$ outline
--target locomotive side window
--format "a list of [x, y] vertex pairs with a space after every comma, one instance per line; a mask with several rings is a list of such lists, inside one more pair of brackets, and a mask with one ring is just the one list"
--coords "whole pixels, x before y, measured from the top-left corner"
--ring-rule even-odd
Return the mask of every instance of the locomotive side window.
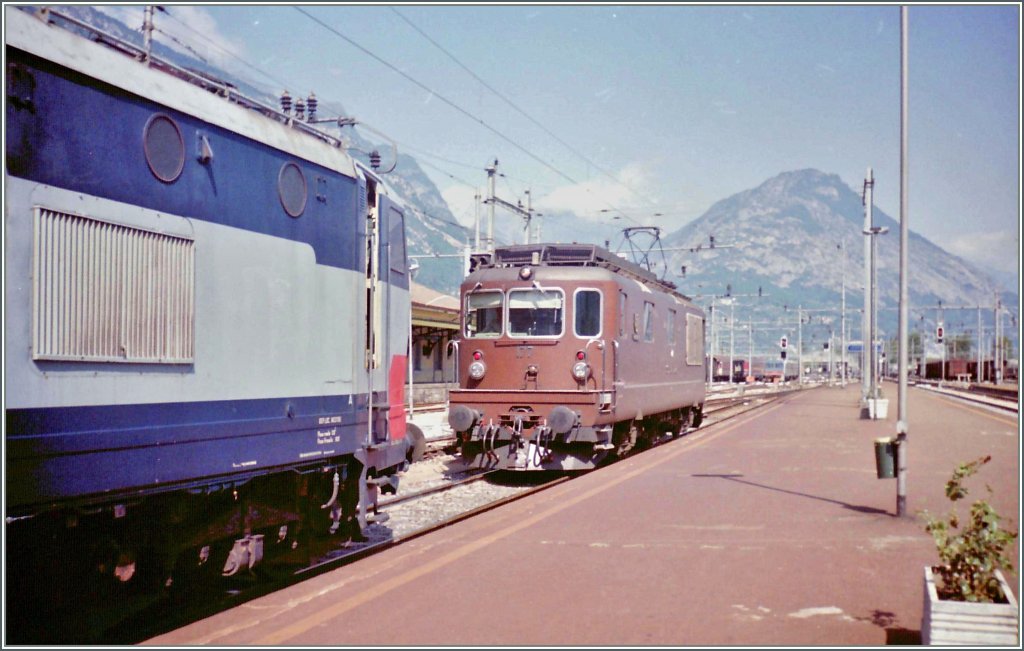
[[564, 296], [560, 289], [522, 289], [524, 290], [509, 290], [509, 335], [520, 337], [556, 337], [562, 335]]
[[293, 162], [287, 162], [281, 167], [278, 177], [278, 193], [283, 208], [290, 217], [297, 218], [303, 213], [307, 198], [307, 186], [305, 177], [300, 167]]
[[670, 345], [674, 345], [676, 340], [675, 331], [676, 311], [669, 309], [667, 317], [667, 340]]
[[653, 342], [654, 338], [654, 307], [653, 303], [645, 301], [644, 303], [643, 322], [644, 342]]
[[704, 362], [703, 358], [704, 354], [704, 321], [698, 314], [686, 313], [686, 361], [687, 365], [694, 366], [702, 365]]
[[575, 293], [574, 312], [574, 329], [577, 337], [594, 337], [599, 335], [601, 331], [601, 320], [602, 308], [601, 294], [598, 290], [580, 289]]
[[466, 295], [465, 303], [465, 334], [466, 338], [483, 337], [497, 337], [501, 335], [504, 326], [503, 301], [503, 294], [499, 291], [484, 291]]
[[168, 115], [156, 114], [149, 119], [144, 129], [143, 146], [147, 163], [154, 176], [166, 183], [171, 183], [179, 177], [183, 169], [185, 158], [185, 148], [184, 141], [178, 126]]

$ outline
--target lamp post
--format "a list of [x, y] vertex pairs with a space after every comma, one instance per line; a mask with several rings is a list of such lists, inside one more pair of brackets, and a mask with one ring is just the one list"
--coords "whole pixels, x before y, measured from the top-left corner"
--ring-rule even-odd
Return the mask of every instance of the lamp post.
[[[871, 245], [872, 239], [867, 237], [864, 241], [864, 312], [861, 329], [863, 344], [861, 369], [863, 406], [867, 406], [866, 400], [871, 397], [871, 354], [872, 342], [870, 337], [872, 304], [871, 297], [872, 288], [871, 275], [872, 266], [871, 255], [872, 249]], [[868, 167], [862, 190], [862, 203], [865, 207], [863, 232], [867, 233], [872, 227], [873, 190], [874, 182], [872, 168]]]
[[840, 362], [841, 366], [841, 378], [840, 383], [842, 387], [846, 387], [846, 342], [845, 335], [846, 331], [845, 318], [846, 305], [845, 286], [845, 271], [846, 259], [845, 248], [841, 241], [836, 247], [842, 251], [842, 265], [841, 269], [842, 275], [841, 308], [841, 327], [840, 340], [842, 348], [841, 358]]
[[876, 399], [878, 389], [876, 381], [876, 373], [877, 363], [874, 343], [876, 335], [877, 321], [876, 248], [876, 236], [885, 234], [889, 232], [889, 227], [884, 227], [873, 226], [868, 229], [864, 229], [862, 233], [869, 237], [870, 249], [870, 277], [869, 282], [872, 304], [868, 320], [869, 324], [868, 358], [869, 362], [868, 369], [870, 373], [869, 388], [869, 398]]

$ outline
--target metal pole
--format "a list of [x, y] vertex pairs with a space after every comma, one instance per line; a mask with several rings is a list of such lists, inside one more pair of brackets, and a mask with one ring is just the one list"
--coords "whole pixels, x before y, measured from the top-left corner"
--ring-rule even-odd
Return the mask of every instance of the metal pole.
[[[872, 288], [871, 277], [871, 246], [872, 238], [866, 235], [864, 245], [864, 263], [865, 267], [864, 286], [864, 314], [862, 322], [862, 337], [863, 343], [861, 371], [862, 377], [862, 397], [865, 401], [870, 395], [872, 378], [870, 361], [871, 357], [871, 293]], [[874, 182], [872, 168], [868, 167], [866, 175], [862, 200], [865, 206], [864, 231], [870, 232], [872, 225], [872, 195]]]
[[481, 196], [478, 191], [474, 196], [474, 252], [480, 252], [480, 202]]
[[803, 381], [802, 378], [803, 367], [802, 360], [802, 306], [798, 306], [798, 386], [802, 386]]
[[733, 385], [734, 354], [734, 321], [733, 317], [734, 313], [734, 305], [732, 301], [730, 301], [730, 355], [729, 378], [729, 384]]
[[709, 314], [711, 323], [708, 365], [708, 388], [710, 389], [713, 382], [714, 356], [715, 348], [715, 342], [714, 335], [715, 331], [714, 320], [714, 297], [712, 297], [712, 302], [709, 310]]
[[941, 300], [939, 303], [939, 311], [938, 322], [943, 328], [943, 340], [941, 343], [941, 368], [939, 382], [939, 386], [942, 386], [945, 379], [946, 367], [946, 350], [944, 322], [943, 313], [941, 307]]
[[493, 166], [486, 169], [488, 175], [489, 197], [489, 212], [488, 223], [487, 246], [487, 251], [493, 253], [495, 249], [494, 232], [495, 208], [495, 179], [498, 162], [496, 158]]
[[748, 362], [747, 377], [753, 377], [753, 350], [752, 327], [752, 316], [748, 322], [748, 331], [749, 349]]
[[909, 294], [908, 296], [909, 222], [908, 163], [909, 159], [908, 116], [909, 107], [908, 96], [908, 7], [901, 6], [901, 133], [900, 178], [900, 300], [899, 323], [900, 351], [898, 390], [898, 414], [896, 448], [897, 482], [897, 516], [901, 517], [906, 515], [907, 454], [908, 423], [907, 400], [907, 355]]
[[834, 363], [834, 359], [833, 355], [834, 351], [833, 344], [833, 334], [830, 328], [828, 346], [829, 351], [828, 372], [828, 386], [833, 387]]
[[983, 360], [982, 353], [982, 309], [980, 305], [978, 307], [978, 316], [977, 359], [977, 381], [980, 385], [982, 381]]
[[845, 268], [846, 260], [845, 247], [841, 242], [839, 247], [842, 251], [842, 288], [841, 311], [841, 330], [840, 337], [842, 349], [841, 356], [841, 386], [846, 387], [846, 324], [845, 315], [846, 307], [845, 284]]
[[527, 197], [525, 238], [525, 244], [531, 244], [531, 234], [532, 226], [531, 222], [532, 218], [531, 199], [531, 194], [530, 190], [526, 190], [525, 193]]
[[144, 37], [144, 46], [147, 66], [151, 64], [152, 38], [152, 34], [154, 27], [153, 19], [154, 13], [154, 5], [147, 5], [144, 10], [144, 23], [143, 27]]
[[995, 358], [994, 381], [997, 385], [1001, 383], [1002, 377], [1002, 368], [1003, 348], [1002, 335], [1001, 312], [1001, 301], [997, 296], [996, 300], [995, 319]]
[[878, 336], [877, 321], [878, 311], [877, 268], [877, 235], [873, 234], [870, 236], [871, 242], [871, 269], [872, 291], [872, 313], [870, 334], [871, 342], [871, 367], [872, 371], [871, 388], [871, 397], [877, 399], [879, 396], [879, 374], [880, 366], [877, 353], [875, 347], [875, 342]]

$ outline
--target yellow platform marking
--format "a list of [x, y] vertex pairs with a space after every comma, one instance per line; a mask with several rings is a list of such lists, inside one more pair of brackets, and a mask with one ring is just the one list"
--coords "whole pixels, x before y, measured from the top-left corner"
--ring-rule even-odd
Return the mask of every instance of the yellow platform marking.
[[683, 446], [595, 488], [565, 500], [546, 510], [524, 519], [508, 527], [463, 545], [416, 568], [394, 577], [288, 625], [257, 641], [253, 644], [272, 646], [280, 644], [407, 584], [430, 573], [456, 562], [466, 556], [581, 502], [586, 500], [697, 447], [766, 415], [785, 404], [780, 402], [740, 422], [735, 423], [717, 432], [702, 432], [700, 436], [690, 439], [691, 444]]
[[1009, 421], [1001, 417], [1001, 414], [997, 414], [980, 410], [966, 405], [956, 400], [956, 396], [950, 396], [946, 394], [927, 392], [925, 394], [937, 399], [948, 398], [942, 402], [959, 408], [963, 410], [978, 414], [999, 422], [1017, 427], [1020, 419]]

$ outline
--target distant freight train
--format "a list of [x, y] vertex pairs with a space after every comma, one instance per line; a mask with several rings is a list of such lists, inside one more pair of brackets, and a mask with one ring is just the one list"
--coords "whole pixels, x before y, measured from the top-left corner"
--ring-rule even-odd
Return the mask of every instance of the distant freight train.
[[705, 397], [704, 312], [671, 284], [659, 280], [649, 271], [595, 245], [536, 244], [505, 247], [477, 258], [475, 268], [461, 286], [462, 338], [457, 342], [459, 387], [450, 392], [449, 423], [458, 436], [462, 455], [475, 467], [527, 470], [591, 468], [609, 456], [622, 455], [667, 433], [680, 433], [701, 423]]

